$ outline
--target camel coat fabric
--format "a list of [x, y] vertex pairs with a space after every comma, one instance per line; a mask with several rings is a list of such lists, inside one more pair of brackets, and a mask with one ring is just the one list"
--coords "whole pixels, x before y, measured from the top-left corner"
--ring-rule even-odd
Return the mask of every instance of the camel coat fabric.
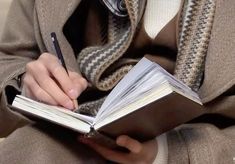
[[[43, 52], [48, 52], [53, 53], [53, 47], [51, 42], [50, 33], [53, 31], [57, 33], [61, 46], [62, 51], [65, 56], [65, 61], [69, 69], [79, 72], [76, 61], [73, 49], [63, 33], [63, 28], [66, 22], [80, 3], [80, 0], [14, 0], [11, 6], [4, 32], [0, 42], [0, 116], [0, 137], [8, 137], [4, 141], [0, 143], [0, 163], [90, 163], [104, 162], [90, 150], [91, 153], [77, 153], [84, 150], [84, 145], [77, 143], [76, 138], [71, 133], [71, 139], [58, 137], [61, 135], [50, 135], [54, 125], [45, 125], [41, 123], [32, 124], [32, 121], [11, 109], [10, 105], [16, 93], [21, 91], [18, 76], [25, 72], [25, 67], [27, 63], [38, 58]], [[168, 145], [169, 152], [168, 157], [168, 163], [234, 163], [235, 153], [235, 128], [234, 124], [235, 114], [235, 92], [234, 88], [235, 80], [235, 17], [235, 0], [217, 0], [214, 22], [206, 60], [204, 78], [199, 94], [205, 106], [205, 116], [213, 115], [207, 123], [203, 123], [205, 119], [181, 126], [167, 133]], [[68, 132], [64, 129], [55, 130], [62, 135]], [[96, 29], [96, 22], [94, 22], [93, 28]], [[97, 39], [94, 35], [90, 40]], [[75, 148], [70, 142], [76, 144]], [[222, 118], [225, 122], [219, 120]]]

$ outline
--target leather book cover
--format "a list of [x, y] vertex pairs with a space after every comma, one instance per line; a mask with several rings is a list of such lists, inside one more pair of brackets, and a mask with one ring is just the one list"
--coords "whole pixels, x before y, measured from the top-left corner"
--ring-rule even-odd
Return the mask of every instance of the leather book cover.
[[113, 122], [98, 129], [98, 132], [110, 138], [114, 138], [114, 139], [118, 136], [122, 134], [126, 134], [140, 141], [145, 141], [154, 138], [159, 135], [180, 125], [197, 117], [205, 112], [202, 105], [199, 104], [175, 92], [172, 92], [166, 96], [151, 103], [146, 106], [123, 117]]

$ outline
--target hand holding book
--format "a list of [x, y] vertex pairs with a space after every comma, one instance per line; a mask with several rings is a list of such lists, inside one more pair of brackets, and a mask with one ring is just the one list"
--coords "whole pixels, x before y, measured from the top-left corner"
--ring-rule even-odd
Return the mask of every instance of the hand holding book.
[[91, 139], [85, 138], [80, 138], [80, 141], [94, 149], [94, 150], [106, 159], [117, 163], [127, 163], [125, 164], [132, 163], [153, 163], [155, 159], [159, 149], [158, 148], [158, 144], [156, 140], [155, 139], [147, 141], [147, 142], [140, 143], [140, 142], [134, 139], [124, 135], [117, 137], [116, 143], [119, 147], [124, 148], [128, 151], [120, 151], [111, 149], [97, 143]]

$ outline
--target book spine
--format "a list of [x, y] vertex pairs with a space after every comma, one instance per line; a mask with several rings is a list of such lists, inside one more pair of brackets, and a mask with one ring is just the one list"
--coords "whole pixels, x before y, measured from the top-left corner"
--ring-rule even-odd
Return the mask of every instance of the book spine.
[[86, 137], [93, 140], [94, 141], [99, 144], [112, 149], [115, 149], [119, 146], [116, 143], [115, 139], [112, 138], [108, 136], [101, 133], [94, 129], [94, 127], [91, 127], [89, 133], [84, 136]]

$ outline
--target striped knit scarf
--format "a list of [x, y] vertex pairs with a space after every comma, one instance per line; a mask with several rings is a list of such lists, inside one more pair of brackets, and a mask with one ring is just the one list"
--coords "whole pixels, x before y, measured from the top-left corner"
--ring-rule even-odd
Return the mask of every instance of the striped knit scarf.
[[[129, 17], [125, 18], [118, 18], [111, 14], [109, 16], [107, 36], [108, 36], [108, 43], [102, 46], [92, 47], [85, 48], [79, 55], [78, 62], [80, 69], [83, 74], [93, 86], [97, 88], [98, 90], [107, 91], [111, 90], [126, 73], [134, 66], [133, 62], [129, 63], [121, 64], [122, 59], [121, 58], [130, 45], [132, 41], [140, 19], [143, 13], [141, 9], [140, 5], [145, 5], [142, 0], [125, 0], [126, 5]], [[193, 89], [197, 91], [200, 85], [203, 75], [205, 59], [210, 36], [215, 8], [215, 4], [214, 0], [185, 0], [182, 12], [181, 13], [179, 27], [179, 40], [177, 60], [176, 61], [175, 76]], [[82, 104], [76, 112], [80, 112], [92, 115], [96, 115], [97, 112], [105, 98], [102, 98], [95, 101]], [[118, 68], [109, 74], [104, 76], [104, 72], [110, 67], [118, 64]]]
[[178, 52], [175, 71], [175, 76], [186, 84], [194, 90], [196, 91], [199, 89], [203, 76], [204, 69], [205, 59], [207, 52], [213, 21], [215, 10], [215, 0], [186, 0], [184, 4], [183, 10], [181, 14], [179, 26], [180, 32], [179, 30]]

